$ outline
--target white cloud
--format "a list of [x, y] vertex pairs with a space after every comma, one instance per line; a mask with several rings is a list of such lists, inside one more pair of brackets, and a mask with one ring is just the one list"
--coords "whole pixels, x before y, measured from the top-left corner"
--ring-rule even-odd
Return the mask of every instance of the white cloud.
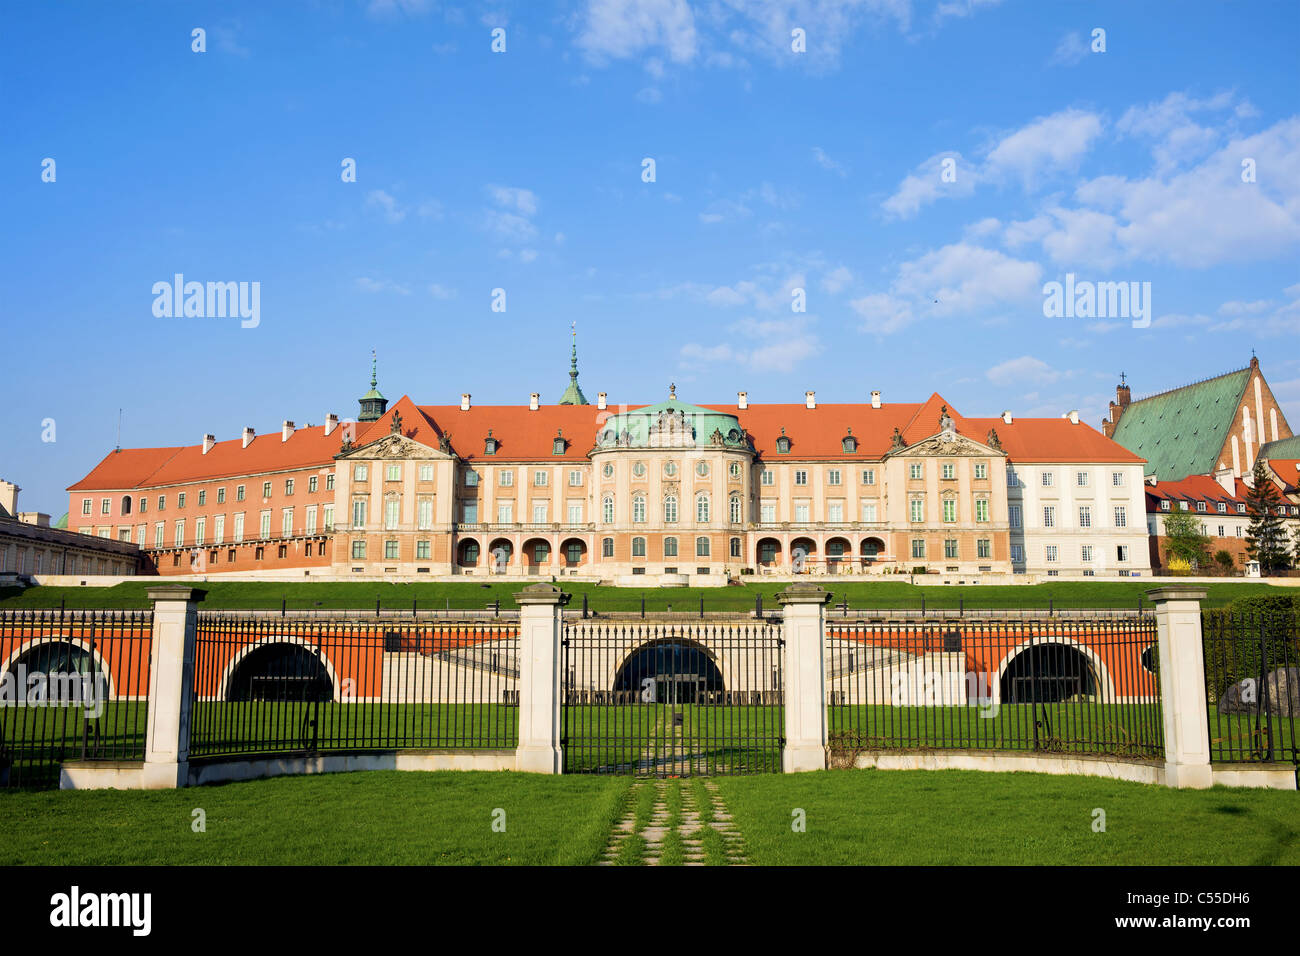
[[[1103, 125], [1099, 115], [1076, 109], [1068, 109], [1038, 119], [1006, 135], [990, 148], [982, 159], [967, 159], [959, 152], [948, 150], [932, 155], [903, 179], [893, 194], [880, 204], [889, 218], [910, 219], [924, 206], [943, 198], [962, 198], [971, 196], [977, 188], [987, 183], [1003, 182], [1012, 177], [1019, 179], [1027, 190], [1049, 175], [1074, 168], [1100, 135]], [[943, 174], [950, 169], [952, 173], [947, 183]]]
[[694, 14], [687, 0], [589, 0], [577, 44], [595, 62], [632, 57], [650, 49], [661, 51], [674, 62], [683, 63], [692, 60], [698, 51]]
[[406, 286], [387, 279], [376, 279], [368, 277], [359, 277], [354, 281], [357, 288], [361, 291], [369, 293], [380, 293], [389, 292], [404, 295], [410, 295], [410, 289]]
[[846, 175], [847, 171], [843, 164], [833, 159], [819, 146], [813, 146], [812, 151], [813, 157], [816, 163], [823, 168], [837, 173], [842, 177]]
[[372, 190], [367, 194], [366, 201], [367, 207], [379, 210], [387, 222], [394, 224], [401, 222], [406, 216], [406, 210], [401, 207], [393, 196], [384, 190]]
[[823, 290], [830, 294], [837, 294], [849, 286], [853, 280], [853, 273], [846, 266], [839, 266], [823, 276], [821, 283]]
[[433, 283], [428, 286], [428, 291], [432, 297], [442, 300], [447, 300], [456, 297], [457, 293], [455, 289], [449, 289], [437, 283]]
[[973, 318], [990, 309], [1041, 302], [1040, 283], [1042, 268], [1038, 263], [1015, 259], [1001, 252], [960, 241], [929, 252], [900, 266], [888, 292], [873, 293], [851, 301], [848, 305], [864, 320], [861, 331], [881, 335], [893, 333], [920, 319], [949, 317], [956, 315]]
[[722, 364], [736, 365], [756, 371], [781, 371], [820, 353], [822, 349], [819, 339], [810, 329], [811, 319], [803, 315], [777, 320], [742, 319], [728, 327], [734, 342], [746, 344], [726, 344], [706, 345], [698, 343], [688, 343], [680, 348], [679, 357], [684, 368], [699, 368], [707, 365]]
[[1040, 385], [1053, 383], [1061, 378], [1062, 374], [1040, 359], [1027, 355], [1008, 360], [992, 367], [987, 370], [986, 377], [993, 385], [1003, 386], [1032, 384]]
[[989, 174], [1015, 173], [1028, 185], [1048, 172], [1074, 166], [1101, 133], [1103, 124], [1099, 116], [1091, 112], [1075, 109], [1068, 109], [1036, 120], [1003, 138], [989, 153], [986, 161]]
[[1089, 55], [1089, 47], [1078, 31], [1071, 31], [1062, 36], [1049, 62], [1056, 65], [1073, 66], [1079, 63]]
[[[960, 153], [946, 151], [937, 154], [924, 161], [901, 181], [894, 193], [880, 205], [890, 217], [902, 219], [912, 218], [923, 206], [942, 198], [969, 197], [979, 182], [980, 176], [975, 164], [966, 164]], [[944, 168], [952, 168], [954, 172], [953, 181], [944, 182]], [[945, 160], [951, 160], [954, 166], [945, 167]]]
[[508, 187], [490, 184], [486, 188], [490, 196], [497, 205], [506, 209], [512, 209], [525, 216], [531, 216], [536, 214], [538, 207], [538, 201], [536, 196], [531, 190], [514, 187]]
[[535, 225], [523, 216], [500, 210], [486, 210], [484, 222], [485, 227], [503, 241], [520, 243], [530, 241], [537, 236], [537, 229]]

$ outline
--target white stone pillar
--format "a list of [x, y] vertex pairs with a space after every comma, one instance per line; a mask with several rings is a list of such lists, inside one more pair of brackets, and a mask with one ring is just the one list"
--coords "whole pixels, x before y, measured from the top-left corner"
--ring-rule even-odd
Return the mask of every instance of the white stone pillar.
[[1209, 754], [1209, 737], [1200, 604], [1207, 592], [1202, 588], [1169, 586], [1146, 592], [1156, 609], [1158, 638], [1159, 682], [1164, 730], [1166, 786], [1203, 789], [1213, 785]]
[[539, 583], [528, 587], [513, 597], [520, 606], [519, 642], [519, 706], [516, 769], [520, 771], [554, 774], [562, 773], [561, 729], [561, 669], [562, 609], [570, 596], [551, 584]]
[[784, 649], [782, 690], [786, 740], [782, 758], [783, 772], [794, 772], [825, 769], [827, 765], [827, 714], [825, 684], [825, 643], [824, 608], [832, 595], [817, 585], [801, 582], [793, 584], [776, 595], [782, 606]]
[[173, 789], [185, 785], [188, 777], [188, 753], [190, 738], [191, 688], [193, 684], [198, 604], [206, 596], [204, 591], [180, 585], [150, 588], [147, 593], [154, 606], [145, 753], [141, 784], [145, 789]]

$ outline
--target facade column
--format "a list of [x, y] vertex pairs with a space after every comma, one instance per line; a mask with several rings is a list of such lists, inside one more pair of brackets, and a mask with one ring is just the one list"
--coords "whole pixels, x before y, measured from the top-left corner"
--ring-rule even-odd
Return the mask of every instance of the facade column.
[[563, 632], [562, 611], [570, 596], [549, 583], [539, 583], [527, 587], [513, 596], [520, 607], [519, 644], [519, 707], [516, 770], [549, 774], [562, 773], [561, 730], [561, 641]]
[[778, 603], [782, 604], [784, 649], [782, 690], [786, 740], [782, 758], [783, 772], [794, 772], [825, 769], [827, 765], [827, 727], [824, 608], [832, 596], [824, 588], [799, 581], [777, 594]]
[[1202, 588], [1170, 586], [1151, 590], [1146, 593], [1156, 609], [1158, 641], [1158, 669], [1165, 743], [1165, 782], [1169, 787], [1205, 789], [1213, 785], [1209, 754], [1209, 737], [1200, 604], [1207, 592]]
[[145, 789], [172, 789], [186, 785], [188, 775], [188, 756], [197, 623], [197, 606], [207, 592], [180, 585], [150, 588], [147, 595], [153, 603], [153, 620], [149, 693], [146, 729], [145, 756], [141, 779]]

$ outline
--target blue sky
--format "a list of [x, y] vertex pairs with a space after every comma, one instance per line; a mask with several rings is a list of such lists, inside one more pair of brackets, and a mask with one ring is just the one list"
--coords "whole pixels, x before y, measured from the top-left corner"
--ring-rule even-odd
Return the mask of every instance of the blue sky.
[[[812, 388], [821, 402], [922, 400], [937, 389], [965, 414], [1057, 415], [1077, 407], [1095, 427], [1123, 369], [1138, 396], [1243, 366], [1254, 347], [1294, 427], [1300, 427], [1300, 65], [1300, 5], [1026, 0], [583, 0], [482, 5], [421, 0], [325, 0], [315, 3], [25, 4], [9, 8], [0, 47], [4, 244], [0, 291], [8, 349], [0, 476], [23, 485], [22, 507], [63, 513], [66, 488], [113, 447], [121, 407], [123, 446], [178, 444], [322, 420], [327, 410], [353, 416], [376, 348], [384, 394], [429, 403], [523, 403], [534, 390], [553, 403], [566, 385], [570, 322], [577, 322], [584, 391], [631, 403], [661, 400], [672, 381], [686, 401], [798, 402]], [[1044, 317], [1042, 286], [1069, 273], [1091, 281], [1151, 282], [1152, 321]], [[260, 282], [260, 320], [154, 317], [152, 285], [180, 273], [188, 280]], [[341, 181], [343, 159], [356, 159], [357, 182]], [[194, 27], [206, 30], [206, 53], [191, 51]], [[506, 312], [492, 311], [492, 289], [506, 290]], [[505, 30], [505, 53], [491, 51], [493, 28]], [[805, 289], [806, 311], [792, 312], [792, 290]], [[43, 159], [55, 159], [55, 182], [41, 181]], [[791, 50], [793, 29], [805, 31], [806, 53]], [[1255, 182], [1242, 182], [1242, 159], [1254, 160]], [[1105, 30], [1105, 52], [1091, 51], [1095, 28]], [[655, 160], [655, 182], [643, 182], [643, 159]]]

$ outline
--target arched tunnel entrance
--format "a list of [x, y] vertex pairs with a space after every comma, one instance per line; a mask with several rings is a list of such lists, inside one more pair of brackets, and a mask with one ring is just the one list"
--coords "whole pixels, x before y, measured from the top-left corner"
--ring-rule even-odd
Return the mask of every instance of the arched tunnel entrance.
[[709, 653], [701, 645], [681, 640], [665, 639], [653, 641], [633, 652], [618, 671], [613, 688], [617, 698], [645, 703], [691, 704], [717, 702], [725, 689], [721, 672]]
[[1010, 704], [1027, 703], [1053, 703], [1096, 694], [1100, 683], [1092, 663], [1084, 653], [1074, 646], [1061, 643], [1043, 643], [1022, 649], [1008, 664], [1001, 678], [1000, 689], [1002, 703]]

